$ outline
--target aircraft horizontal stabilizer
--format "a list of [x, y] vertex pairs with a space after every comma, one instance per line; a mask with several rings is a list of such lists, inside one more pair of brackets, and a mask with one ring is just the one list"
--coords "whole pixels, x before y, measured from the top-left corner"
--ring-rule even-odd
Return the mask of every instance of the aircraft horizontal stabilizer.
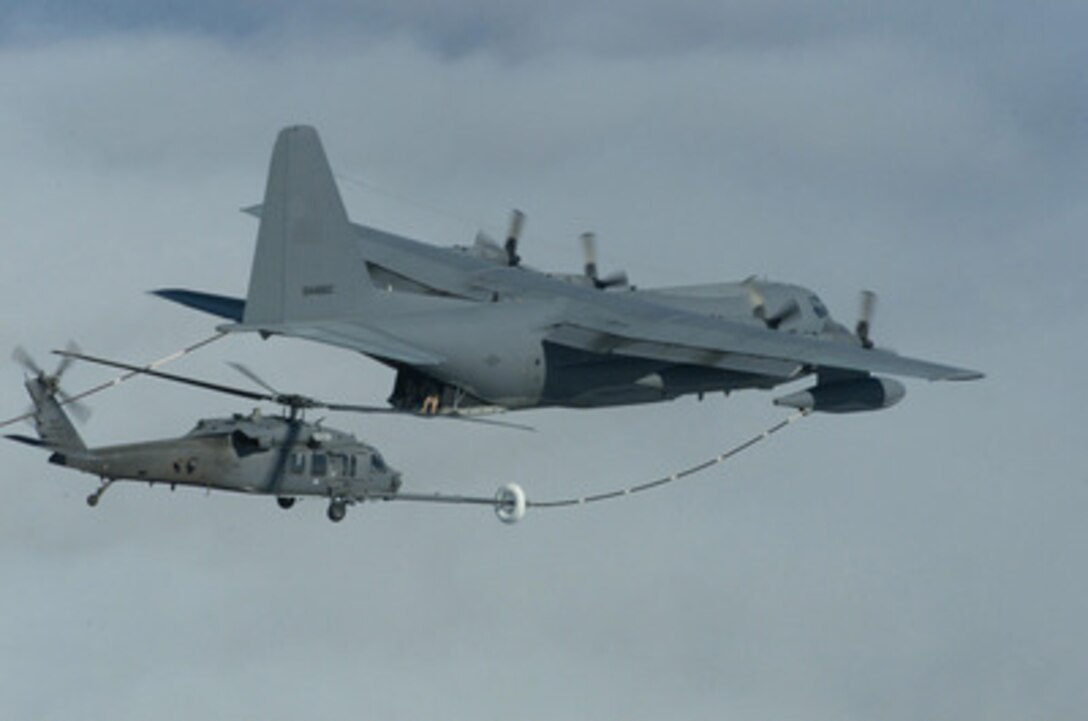
[[190, 308], [231, 320], [240, 322], [243, 318], [245, 309], [245, 299], [238, 298], [184, 289], [158, 289], [150, 292], [151, 294]]
[[278, 335], [301, 338], [356, 351], [385, 360], [419, 366], [437, 365], [443, 362], [443, 357], [415, 347], [379, 330], [349, 321], [305, 321], [293, 323], [228, 324], [217, 328], [223, 332], [258, 332], [265, 335]]
[[40, 439], [17, 434], [9, 434], [4, 437], [10, 440], [36, 447], [42, 447], [49, 448], [50, 446]]

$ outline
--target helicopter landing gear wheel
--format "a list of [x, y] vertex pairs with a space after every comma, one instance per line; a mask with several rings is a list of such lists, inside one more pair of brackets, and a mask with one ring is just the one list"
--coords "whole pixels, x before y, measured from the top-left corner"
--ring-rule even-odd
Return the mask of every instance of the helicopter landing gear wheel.
[[286, 497], [280, 496], [276, 499], [278, 506], [282, 509], [287, 510], [293, 507], [297, 499], [293, 497]]
[[346, 502], [339, 500], [335, 500], [330, 503], [327, 512], [327, 516], [330, 521], [335, 522], [339, 522], [345, 519], [347, 507]]
[[91, 494], [85, 499], [88, 506], [93, 508], [96, 507], [101, 497], [105, 492], [113, 483], [115, 479], [108, 479], [103, 482], [95, 492]]

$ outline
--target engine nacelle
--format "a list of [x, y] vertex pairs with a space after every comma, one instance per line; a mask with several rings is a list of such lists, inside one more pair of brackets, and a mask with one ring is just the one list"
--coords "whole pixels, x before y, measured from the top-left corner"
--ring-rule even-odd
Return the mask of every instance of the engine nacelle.
[[774, 400], [775, 405], [832, 413], [846, 413], [877, 410], [887, 408], [897, 403], [904, 397], [906, 390], [902, 383], [893, 379], [878, 377], [866, 377], [819, 384], [811, 388], [788, 395]]

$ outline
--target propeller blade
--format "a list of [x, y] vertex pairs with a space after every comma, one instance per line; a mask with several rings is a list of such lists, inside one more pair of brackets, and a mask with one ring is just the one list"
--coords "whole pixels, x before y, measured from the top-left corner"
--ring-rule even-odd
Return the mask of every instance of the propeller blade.
[[753, 315], [758, 319], [765, 323], [767, 322], [765, 303], [764, 296], [755, 283], [755, 276], [751, 276], [743, 282], [747, 295], [747, 299]]
[[870, 337], [871, 325], [875, 310], [877, 298], [876, 294], [870, 290], [864, 290], [860, 292], [859, 305], [859, 314], [855, 331], [863, 347], [871, 349], [874, 345]]
[[598, 288], [603, 289], [619, 286], [624, 286], [628, 285], [628, 276], [624, 271], [620, 270], [612, 273], [602, 278], [596, 280], [595, 284]]
[[764, 319], [767, 326], [773, 330], [777, 330], [782, 324], [800, 314], [800, 307], [795, 299], [791, 298], [787, 304], [783, 308], [773, 315]]
[[61, 405], [65, 407], [76, 419], [79, 423], [86, 423], [93, 414], [89, 406], [62, 390], [58, 389], [57, 394], [61, 399]]
[[[67, 355], [62, 357], [54, 374], [54, 377], [59, 380], [70, 367], [75, 360], [72, 355]], [[71, 339], [66, 346], [66, 351], [71, 354], [77, 354], [82, 351], [76, 342]]]
[[624, 286], [628, 284], [628, 277], [624, 271], [616, 271], [602, 278], [598, 274], [596, 235], [590, 231], [580, 235], [584, 259], [584, 274], [598, 290], [618, 286]]
[[585, 232], [580, 237], [582, 245], [584, 260], [584, 272], [586, 276], [596, 284], [597, 280], [597, 254], [595, 234], [591, 232]]
[[504, 247], [507, 257], [507, 264], [512, 267], [518, 265], [521, 259], [517, 252], [520, 236], [524, 225], [525, 215], [521, 210], [514, 209], [511, 214], [509, 229]]
[[25, 349], [21, 346], [18, 346], [13, 350], [12, 357], [16, 362], [33, 375], [44, 375], [44, 372]]
[[790, 298], [783, 307], [773, 314], [767, 312], [765, 297], [755, 281], [755, 276], [751, 276], [743, 282], [747, 295], [748, 302], [754, 317], [763, 322], [766, 327], [772, 330], [776, 330], [785, 322], [801, 314], [801, 309], [796, 299]]

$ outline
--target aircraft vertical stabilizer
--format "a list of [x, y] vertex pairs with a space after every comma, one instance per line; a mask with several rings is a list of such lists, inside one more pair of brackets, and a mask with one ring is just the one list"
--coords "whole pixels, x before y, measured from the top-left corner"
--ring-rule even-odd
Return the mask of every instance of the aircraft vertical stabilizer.
[[54, 396], [55, 388], [50, 388], [49, 383], [38, 376], [26, 380], [26, 387], [36, 408], [33, 417], [37, 432], [44, 444], [50, 448], [60, 451], [86, 450], [86, 446], [68, 417]]
[[245, 325], [277, 324], [286, 322], [343, 318], [358, 312], [364, 295], [373, 287], [353, 239], [353, 232], [318, 135], [311, 126], [293, 126], [280, 131], [272, 156], [243, 320]]

